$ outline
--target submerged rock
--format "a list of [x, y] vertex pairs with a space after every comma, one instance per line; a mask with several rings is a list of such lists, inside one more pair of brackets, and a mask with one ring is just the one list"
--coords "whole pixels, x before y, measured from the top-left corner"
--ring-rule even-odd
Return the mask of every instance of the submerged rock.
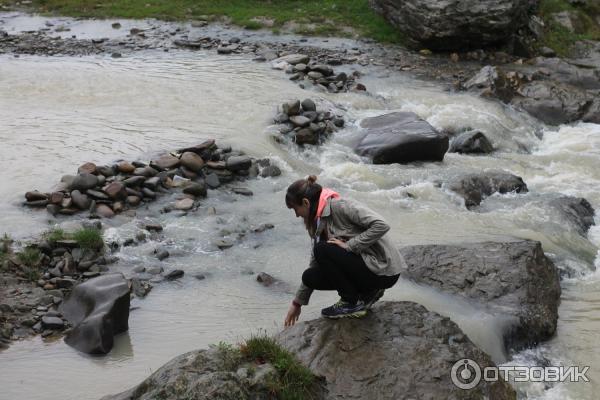
[[561, 212], [561, 213], [569, 222], [573, 224], [581, 235], [585, 235], [591, 226], [595, 224], [594, 217], [595, 211], [589, 202], [584, 198], [578, 198], [567, 196], [563, 196], [549, 202], [550, 206], [555, 208]]
[[490, 153], [494, 150], [492, 145], [487, 137], [480, 131], [464, 132], [452, 140], [450, 147], [449, 152], [464, 153], [468, 154], [473, 153], [475, 154]]
[[552, 337], [556, 330], [561, 290], [558, 271], [554, 264], [546, 257], [539, 242], [524, 240], [505, 243], [488, 242], [471, 244], [451, 245], [429, 245], [411, 246], [400, 249], [409, 268], [402, 275], [417, 283], [435, 287], [445, 292], [464, 297], [492, 313], [505, 316], [513, 322], [501, 331], [506, 349], [518, 349], [537, 344]]
[[61, 311], [65, 318], [73, 325], [73, 329], [66, 335], [65, 342], [78, 350], [90, 354], [106, 354], [113, 348], [113, 336], [128, 330], [128, 322], [130, 302], [130, 290], [127, 280], [119, 273], [100, 276], [89, 280], [74, 287], [70, 295], [62, 304]]
[[[297, 356], [316, 376], [324, 376], [329, 399], [464, 399], [466, 392], [452, 384], [450, 372], [454, 363], [462, 359], [467, 358], [474, 360], [482, 367], [494, 365], [489, 356], [473, 344], [454, 322], [415, 303], [409, 302], [385, 302], [378, 305], [364, 319], [346, 319], [335, 321], [319, 319], [297, 324], [281, 332], [277, 337], [279, 343]], [[468, 392], [468, 399], [516, 399], [515, 392], [504, 380], [492, 383], [483, 382]]]
[[511, 192], [524, 193], [528, 191], [527, 186], [523, 180], [519, 177], [510, 173], [502, 171], [490, 171], [478, 174], [471, 174], [453, 179], [448, 185], [449, 189], [455, 192], [465, 199], [465, 207], [471, 208], [480, 204], [483, 199], [497, 192], [502, 194]]
[[417, 161], [442, 161], [449, 146], [449, 139], [445, 134], [438, 132], [428, 123], [412, 112], [396, 112], [362, 120], [361, 126], [365, 129], [363, 137], [355, 147], [355, 151], [360, 155], [371, 158], [375, 164], [405, 163]]

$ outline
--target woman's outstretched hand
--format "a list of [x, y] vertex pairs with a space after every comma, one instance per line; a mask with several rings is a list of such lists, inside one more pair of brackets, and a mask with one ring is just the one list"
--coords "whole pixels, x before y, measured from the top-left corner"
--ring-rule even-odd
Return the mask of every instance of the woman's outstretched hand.
[[285, 319], [284, 326], [286, 327], [293, 326], [297, 321], [300, 315], [301, 311], [301, 307], [297, 305], [293, 304], [291, 304], [286, 317]]
[[346, 242], [336, 238], [332, 238], [328, 240], [327, 243], [331, 243], [336, 245], [346, 250], [348, 250], [348, 246]]

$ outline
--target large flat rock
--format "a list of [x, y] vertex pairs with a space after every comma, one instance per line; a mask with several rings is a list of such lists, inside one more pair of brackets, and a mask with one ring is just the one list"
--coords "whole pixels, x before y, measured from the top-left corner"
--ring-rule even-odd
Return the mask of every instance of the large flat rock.
[[442, 161], [449, 147], [449, 138], [443, 133], [436, 131], [429, 123], [410, 112], [396, 112], [365, 119], [360, 124], [364, 128], [363, 137], [355, 147], [356, 153], [362, 156], [369, 157], [376, 164], [407, 163], [417, 161]]
[[559, 272], [555, 266], [545, 255], [539, 242], [526, 240], [505, 243], [487, 242], [471, 244], [449, 245], [423, 245], [406, 247], [401, 250], [409, 268], [403, 273], [403, 277], [424, 285], [432, 286], [444, 292], [462, 296], [495, 314], [510, 317], [515, 321], [502, 332], [506, 349], [518, 349], [536, 344], [552, 337], [556, 330], [561, 290], [559, 282]]
[[318, 319], [297, 324], [279, 334], [277, 340], [285, 347], [292, 352], [317, 375], [325, 377], [328, 394], [327, 399], [390, 399], [516, 399], [515, 392], [505, 381], [491, 383], [483, 382], [469, 392], [458, 388], [452, 383], [450, 372], [455, 363], [464, 358], [475, 360], [481, 367], [494, 365], [489, 356], [473, 344], [451, 320], [412, 302], [385, 302], [376, 306], [365, 318], [337, 320]]

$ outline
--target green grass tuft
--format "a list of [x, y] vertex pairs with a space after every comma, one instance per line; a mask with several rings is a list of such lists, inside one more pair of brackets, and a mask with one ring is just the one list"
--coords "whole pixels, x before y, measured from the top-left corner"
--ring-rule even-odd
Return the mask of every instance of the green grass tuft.
[[37, 281], [41, 276], [40, 266], [42, 259], [43, 255], [38, 248], [32, 246], [28, 246], [21, 251], [16, 254], [17, 258], [21, 264], [21, 272], [25, 278], [31, 281]]
[[316, 384], [315, 378], [311, 371], [300, 363], [293, 354], [281, 347], [273, 338], [264, 335], [262, 336], [255, 336], [246, 341], [241, 347], [241, 353], [248, 359], [271, 363], [277, 371], [279, 376], [278, 380], [270, 383], [271, 388], [278, 398], [285, 400], [297, 400], [313, 398], [314, 391]]
[[253, 30], [257, 30], [263, 28], [263, 25], [259, 22], [250, 20], [244, 24], [244, 28], [246, 29]]
[[243, 356], [239, 348], [227, 343], [221, 341], [217, 346], [217, 349], [222, 363], [221, 367], [226, 370], [231, 371], [235, 371], [243, 361]]
[[21, 252], [17, 253], [17, 259], [24, 265], [28, 267], [38, 267], [42, 259], [42, 255], [39, 249], [35, 247], [25, 247]]
[[72, 239], [76, 241], [80, 247], [84, 249], [88, 249], [99, 250], [103, 248], [104, 242], [101, 231], [97, 229], [93, 228], [83, 228], [70, 235]]
[[59, 228], [53, 228], [42, 235], [52, 246], [61, 240], [75, 240], [80, 248], [98, 250], [103, 249], [104, 243], [101, 231], [94, 228], [82, 228], [72, 233], [68, 233]]
[[64, 240], [68, 237], [67, 236], [63, 229], [57, 228], [53, 228], [45, 233], [43, 236], [50, 244], [55, 244], [57, 241]]

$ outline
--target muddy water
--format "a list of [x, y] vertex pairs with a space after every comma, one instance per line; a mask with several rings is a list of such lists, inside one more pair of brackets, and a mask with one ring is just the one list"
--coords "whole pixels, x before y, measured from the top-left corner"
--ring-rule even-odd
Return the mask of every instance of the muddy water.
[[[288, 182], [310, 173], [319, 174], [321, 182], [378, 210], [394, 226], [391, 235], [400, 244], [470, 242], [518, 237], [539, 240], [557, 263], [574, 271], [574, 277], [564, 282], [558, 333], [554, 339], [536, 349], [517, 354], [510, 362], [502, 352], [497, 329], [507, 322], [448, 296], [401, 281], [385, 298], [416, 301], [453, 319], [497, 361], [536, 365], [545, 358], [564, 365], [591, 365], [590, 384], [561, 384], [549, 389], [528, 385], [518, 387], [523, 398], [593, 398], [592, 393], [600, 389], [600, 355], [594, 340], [600, 325], [598, 315], [600, 277], [592, 272], [600, 243], [600, 230], [594, 228], [585, 239], [541, 202], [560, 193], [586, 197], [596, 209], [600, 206], [600, 125], [582, 124], [551, 131], [519, 113], [471, 96], [446, 93], [435, 85], [375, 69], [365, 69], [364, 82], [373, 95], [351, 94], [330, 95], [301, 90], [267, 65], [254, 63], [244, 57], [220, 57], [211, 53], [163, 52], [155, 51], [119, 59], [105, 57], [77, 58], [0, 57], [0, 168], [3, 172], [0, 193], [1, 230], [23, 238], [58, 222], [45, 214], [21, 209], [18, 204], [25, 189], [49, 190], [57, 179], [87, 160], [105, 164], [120, 158], [144, 160], [159, 150], [192, 144], [211, 137], [258, 157], [271, 156], [284, 172], [281, 178], [260, 179], [246, 183], [255, 194], [251, 199], [213, 190], [200, 210], [183, 218], [158, 212], [171, 197], [140, 211], [134, 220], [118, 218], [107, 223], [106, 238], [120, 240], [133, 236], [140, 221], [151, 220], [164, 224], [164, 234], [136, 247], [127, 247], [118, 253], [121, 261], [115, 268], [130, 276], [137, 265], [184, 269], [187, 275], [177, 282], [158, 283], [146, 299], [134, 301], [129, 332], [119, 337], [112, 353], [100, 359], [79, 354], [60, 341], [47, 343], [37, 339], [19, 342], [0, 355], [0, 399], [93, 399], [131, 387], [177, 354], [224, 340], [234, 342], [262, 330], [273, 332], [281, 328], [283, 317], [309, 254], [309, 241], [300, 224], [282, 201]], [[487, 158], [449, 154], [443, 163], [378, 166], [368, 164], [348, 151], [362, 118], [392, 110], [412, 110], [440, 129], [481, 128], [501, 151]], [[348, 127], [322, 148], [303, 151], [274, 141], [269, 120], [276, 104], [288, 99], [309, 97], [347, 109]], [[487, 199], [478, 211], [467, 211], [460, 199], [437, 184], [461, 173], [501, 168], [522, 176], [530, 188], [530, 194], [497, 196]], [[333, 294], [317, 293], [300, 318], [317, 317], [320, 308], [335, 300]], [[254, 274], [264, 270], [283, 281], [273, 288], [263, 288], [254, 282]], [[211, 241], [223, 236], [236, 240], [236, 246], [221, 253]], [[151, 253], [158, 246], [166, 246], [173, 256], [159, 263]], [[264, 222], [274, 223], [275, 229], [260, 233], [238, 234]], [[215, 206], [217, 215], [207, 212]]]

